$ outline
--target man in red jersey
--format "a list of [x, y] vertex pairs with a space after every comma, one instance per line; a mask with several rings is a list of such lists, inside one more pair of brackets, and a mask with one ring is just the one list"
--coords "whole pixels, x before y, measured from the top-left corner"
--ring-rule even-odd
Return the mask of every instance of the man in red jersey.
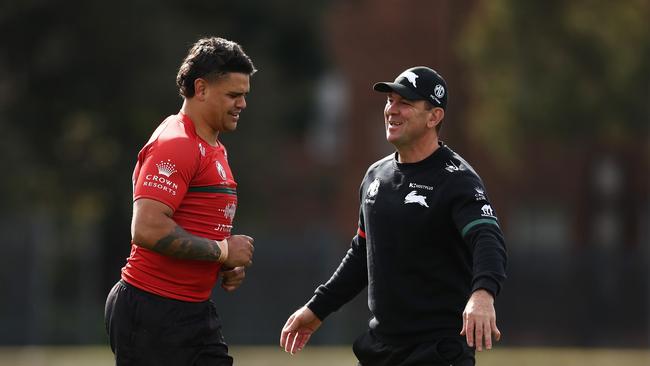
[[133, 176], [133, 208], [131, 253], [122, 269], [121, 279], [108, 294], [105, 311], [106, 328], [117, 365], [232, 365], [233, 360], [221, 333], [221, 324], [210, 294], [221, 273], [223, 290], [232, 291], [244, 280], [245, 267], [252, 263], [253, 240], [250, 236], [230, 234], [237, 205], [236, 183], [228, 163], [226, 150], [219, 140], [219, 132], [235, 131], [241, 112], [246, 106], [245, 98], [250, 89], [249, 80], [256, 70], [251, 60], [237, 43], [216, 37], [199, 39], [193, 46], [178, 71], [177, 84], [184, 101], [180, 112], [165, 119], [139, 153]]

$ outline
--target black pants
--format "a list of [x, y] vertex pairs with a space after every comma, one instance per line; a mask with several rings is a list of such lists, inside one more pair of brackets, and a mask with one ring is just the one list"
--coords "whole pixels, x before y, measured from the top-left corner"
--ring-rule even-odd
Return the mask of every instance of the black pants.
[[356, 339], [353, 345], [353, 350], [361, 366], [451, 366], [475, 366], [475, 360], [474, 349], [469, 347], [465, 341], [464, 337], [455, 337], [445, 338], [435, 341], [418, 344], [398, 345], [386, 344], [380, 341], [370, 329]]
[[120, 280], [109, 293], [105, 308], [105, 322], [111, 348], [115, 355], [116, 365], [192, 365], [231, 366], [234, 360], [228, 354], [228, 348], [221, 333], [221, 324], [214, 305], [211, 301], [196, 303], [179, 301], [158, 296], [138, 289]]

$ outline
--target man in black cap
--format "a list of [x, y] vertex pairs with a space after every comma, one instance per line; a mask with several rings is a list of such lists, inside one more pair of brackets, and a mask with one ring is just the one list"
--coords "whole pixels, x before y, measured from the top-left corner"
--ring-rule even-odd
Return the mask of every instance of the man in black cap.
[[492, 349], [492, 337], [499, 341], [501, 334], [496, 325], [494, 301], [505, 279], [507, 254], [500, 226], [481, 179], [470, 165], [439, 139], [439, 131], [444, 116], [448, 98], [446, 83], [438, 73], [428, 67], [413, 67], [403, 72], [392, 82], [381, 82], [374, 85], [374, 90], [388, 94], [384, 111], [386, 138], [396, 148], [396, 152], [370, 165], [360, 188], [359, 228], [344, 259], [327, 283], [318, 287], [310, 301], [289, 317], [281, 333], [280, 346], [292, 354], [301, 350], [326, 317], [356, 296], [364, 287], [368, 286], [368, 304], [373, 316], [369, 323], [369, 329], [354, 342], [353, 349], [361, 365], [475, 365], [474, 350]]

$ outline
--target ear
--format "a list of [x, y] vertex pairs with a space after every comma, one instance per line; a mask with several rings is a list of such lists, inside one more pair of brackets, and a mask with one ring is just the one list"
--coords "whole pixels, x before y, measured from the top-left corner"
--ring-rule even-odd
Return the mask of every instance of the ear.
[[429, 113], [430, 113], [430, 117], [428, 121], [427, 122], [427, 127], [431, 128], [435, 128], [438, 124], [440, 124], [444, 117], [444, 111], [442, 108], [438, 107], [434, 107]]
[[196, 98], [200, 101], [205, 101], [205, 98], [207, 91], [208, 84], [206, 80], [201, 78], [197, 78], [194, 82], [195, 95], [193, 96]]

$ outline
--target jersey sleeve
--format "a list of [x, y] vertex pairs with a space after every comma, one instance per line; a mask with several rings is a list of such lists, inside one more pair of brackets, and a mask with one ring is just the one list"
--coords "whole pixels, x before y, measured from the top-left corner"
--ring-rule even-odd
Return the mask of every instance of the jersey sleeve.
[[464, 236], [471, 230], [479, 226], [486, 225], [490, 225], [499, 226], [497, 216], [488, 199], [488, 197], [482, 182], [475, 176], [457, 176], [448, 186], [452, 191], [452, 214], [454, 222], [461, 235]]
[[495, 296], [499, 293], [506, 276], [505, 271], [507, 260], [507, 253], [503, 237], [496, 214], [488, 199], [487, 193], [480, 179], [475, 176], [460, 176], [453, 182], [452, 207], [452, 217], [458, 231], [472, 254], [472, 271], [473, 275], [472, 284], [472, 291], [479, 289], [485, 289]]
[[179, 137], [180, 138], [166, 139], [160, 138], [152, 143], [145, 149], [141, 153], [138, 160], [137, 174], [134, 178], [134, 200], [141, 198], [147, 198], [156, 200], [165, 204], [175, 211], [179, 206], [188, 189], [189, 185], [199, 166], [199, 155], [198, 147], [195, 142], [187, 138]]

